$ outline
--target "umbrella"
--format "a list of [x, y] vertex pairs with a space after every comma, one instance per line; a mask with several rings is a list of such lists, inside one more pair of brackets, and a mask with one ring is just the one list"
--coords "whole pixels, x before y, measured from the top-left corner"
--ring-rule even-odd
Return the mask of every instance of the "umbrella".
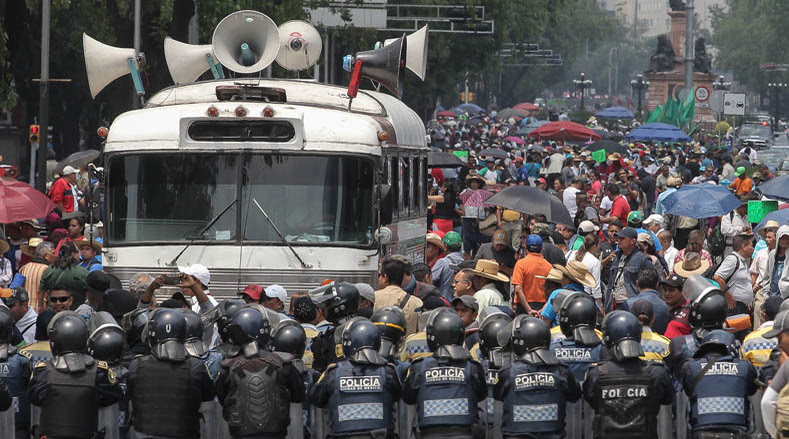
[[463, 103], [465, 104], [458, 105], [456, 108], [469, 113], [480, 113], [484, 112], [484, 109], [478, 105], [471, 103]]
[[630, 119], [634, 118], [634, 114], [626, 108], [619, 106], [609, 107], [600, 111], [594, 114], [595, 116], [600, 118], [619, 119]]
[[590, 151], [597, 151], [604, 148], [607, 154], [617, 153], [624, 154], [628, 151], [622, 145], [616, 142], [608, 140], [600, 140], [586, 145], [585, 144], [584, 149]]
[[498, 118], [507, 119], [512, 117], [519, 118], [524, 118], [528, 116], [526, 112], [522, 110], [512, 108], [508, 108], [498, 112], [496, 116]]
[[513, 106], [512, 108], [517, 110], [528, 111], [536, 111], [540, 110], [540, 107], [532, 103], [520, 103], [518, 104]]
[[582, 125], [573, 122], [565, 121], [560, 121], [556, 122], [551, 122], [541, 126], [529, 133], [529, 137], [539, 138], [547, 140], [582, 141], [587, 140], [600, 140], [600, 135]]
[[468, 190], [461, 193], [459, 197], [465, 205], [472, 207], [482, 207], [486, 204], [485, 201], [494, 194], [489, 191], [482, 189], [477, 189], [475, 190]]
[[476, 155], [486, 157], [493, 157], [505, 159], [509, 157], [508, 153], [504, 150], [493, 148], [488, 148], [490, 149], [485, 149], [481, 151]]
[[437, 116], [446, 117], [453, 117], [451, 118], [457, 117], [457, 114], [451, 111], [447, 110], [442, 110], [437, 113]]
[[88, 150], [78, 151], [68, 156], [63, 160], [57, 163], [55, 170], [58, 174], [62, 173], [64, 166], [71, 166], [78, 169], [86, 167], [90, 163], [96, 160], [100, 155], [100, 151], [88, 149]]
[[685, 185], [666, 197], [663, 203], [666, 212], [675, 215], [683, 216], [696, 219], [721, 216], [729, 213], [743, 203], [726, 188], [708, 183]]
[[452, 153], [436, 151], [432, 151], [428, 153], [428, 167], [433, 168], [454, 168], [467, 165], [462, 159]]
[[525, 142], [522, 138], [513, 136], [509, 136], [504, 138], [505, 141], [510, 141], [516, 143], [514, 144], [523, 145], [525, 144]]
[[663, 123], [649, 123], [641, 126], [631, 131], [626, 137], [628, 140], [643, 141], [687, 142], [688, 142], [692, 139], [679, 128], [675, 126]]
[[772, 179], [759, 185], [757, 188], [765, 197], [783, 201], [789, 201], [789, 175], [784, 175]]
[[0, 178], [0, 223], [5, 224], [35, 218], [41, 218], [46, 216], [50, 212], [55, 209], [56, 205], [45, 195], [32, 187], [26, 183], [8, 178]]
[[784, 209], [780, 210], [767, 213], [760, 223], [755, 227], [754, 231], [758, 232], [760, 229], [764, 228], [767, 222], [772, 220], [777, 221], [780, 225], [784, 225], [789, 224], [789, 209]]
[[532, 215], [539, 214], [544, 214], [549, 222], [572, 225], [573, 221], [565, 205], [555, 196], [535, 187], [525, 186], [512, 186], [503, 189], [486, 200], [485, 204], [500, 206], [505, 208]]

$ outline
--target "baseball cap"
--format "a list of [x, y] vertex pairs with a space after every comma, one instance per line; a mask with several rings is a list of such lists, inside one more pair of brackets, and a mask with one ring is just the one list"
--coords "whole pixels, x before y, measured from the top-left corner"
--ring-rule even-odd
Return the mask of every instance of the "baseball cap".
[[538, 178], [537, 181], [539, 183], [546, 184], [547, 186], [547, 182], [545, 178]]
[[654, 307], [651, 302], [645, 299], [642, 299], [635, 301], [630, 310], [635, 316], [644, 315], [651, 319], [654, 315]]
[[264, 290], [266, 297], [271, 298], [277, 298], [284, 303], [287, 299], [287, 293], [285, 289], [281, 286], [277, 284], [275, 284], [265, 288]]
[[735, 172], [735, 176], [738, 177], [744, 173], [746, 172], [746, 168], [742, 166], [738, 167], [737, 167]]
[[242, 294], [246, 294], [251, 298], [256, 301], [260, 301], [261, 296], [263, 292], [263, 288], [257, 284], [250, 284], [243, 290]]
[[474, 269], [476, 266], [476, 261], [472, 259], [468, 259], [470, 260], [465, 260], [455, 265], [450, 265], [450, 268], [457, 272], [462, 270], [465, 269]]
[[375, 294], [374, 290], [371, 285], [364, 283], [356, 283], [354, 285], [358, 290], [361, 297], [368, 300], [373, 303], [375, 303]]
[[584, 233], [587, 233], [599, 231], [599, 227], [593, 223], [594, 222], [588, 220], [584, 220], [580, 224], [579, 223], [578, 230]]
[[644, 225], [652, 224], [653, 223], [657, 223], [662, 225], [664, 223], [664, 219], [662, 215], [658, 214], [652, 214], [646, 218], [643, 222]]
[[643, 221], [643, 217], [641, 213], [637, 211], [632, 211], [628, 214], [627, 218], [627, 222], [630, 223], [642, 223]]
[[636, 239], [638, 238], [638, 234], [636, 230], [634, 228], [630, 227], [626, 227], [619, 231], [616, 236], [620, 238], [629, 238]]
[[75, 168], [71, 166], [65, 166], [61, 174], [63, 175], [61, 176], [65, 176], [78, 173], [78, 170]]
[[24, 288], [20, 287], [15, 287], [10, 289], [11, 291], [11, 295], [7, 297], [3, 297], [3, 301], [5, 305], [9, 307], [13, 306], [17, 302], [29, 302], [29, 294]]
[[541, 251], [543, 245], [543, 241], [540, 235], [532, 234], [527, 237], [526, 242], [526, 246], [529, 251]]
[[776, 316], [780, 311], [780, 307], [784, 300], [778, 295], [772, 296], [767, 299], [761, 307], [768, 316]]
[[443, 241], [446, 246], [451, 248], [458, 247], [462, 245], [462, 238], [460, 234], [451, 230], [444, 235]]
[[541, 236], [549, 236], [551, 230], [549, 225], [545, 223], [537, 223], [533, 226], [532, 231], [532, 233]]
[[471, 295], [462, 295], [464, 296], [457, 297], [452, 300], [452, 304], [453, 306], [458, 303], [462, 303], [465, 306], [471, 308], [476, 312], [480, 311], [479, 310], [479, 306], [477, 300]]
[[495, 231], [493, 235], [492, 240], [493, 245], [502, 244], [508, 244], [508, 241], [507, 232], [502, 229], [499, 229]]
[[663, 285], [667, 285], [681, 290], [684, 284], [684, 278], [676, 274], [672, 274], [672, 275], [665, 279], [660, 282]]
[[785, 331], [789, 330], [789, 310], [778, 312], [778, 314], [774, 320], [773, 329], [767, 332], [763, 336], [766, 338], [772, 338], [776, 337], [781, 333]]
[[210, 282], [210, 274], [208, 270], [204, 265], [200, 264], [193, 264], [188, 266], [179, 266], [179, 272], [185, 274], [195, 277], [198, 280], [207, 287]]

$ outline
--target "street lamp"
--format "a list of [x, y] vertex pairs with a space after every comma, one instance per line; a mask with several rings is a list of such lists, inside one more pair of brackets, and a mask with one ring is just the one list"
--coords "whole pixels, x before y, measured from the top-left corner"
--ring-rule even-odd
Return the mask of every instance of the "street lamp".
[[778, 119], [779, 102], [781, 91], [789, 85], [789, 84], [783, 83], [768, 83], [768, 88], [772, 90], [773, 98], [773, 117]]
[[630, 81], [631, 88], [637, 92], [638, 98], [638, 112], [640, 116], [642, 112], [642, 95], [644, 90], [648, 89], [650, 82], [644, 80], [643, 75], [639, 74], [636, 79]]
[[731, 82], [727, 82], [726, 83], [724, 75], [720, 75], [717, 80], [713, 83], [713, 89], [716, 90], [729, 90], [732, 84]]
[[581, 109], [584, 109], [584, 98], [585, 90], [591, 86], [592, 82], [593, 81], [585, 79], [585, 73], [581, 71], [580, 75], [580, 79], [573, 80], [575, 87], [580, 90], [581, 94]]

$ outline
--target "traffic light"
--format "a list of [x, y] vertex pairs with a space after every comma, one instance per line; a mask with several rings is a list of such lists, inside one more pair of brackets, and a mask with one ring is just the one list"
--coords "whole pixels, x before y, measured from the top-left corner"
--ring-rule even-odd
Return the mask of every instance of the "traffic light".
[[32, 143], [39, 143], [40, 131], [40, 126], [36, 124], [34, 125], [30, 125], [29, 130], [29, 141]]
[[467, 97], [465, 92], [460, 94], [461, 102], [465, 103], [469, 103], [473, 102], [474, 97], [474, 93], [473, 92], [469, 92]]

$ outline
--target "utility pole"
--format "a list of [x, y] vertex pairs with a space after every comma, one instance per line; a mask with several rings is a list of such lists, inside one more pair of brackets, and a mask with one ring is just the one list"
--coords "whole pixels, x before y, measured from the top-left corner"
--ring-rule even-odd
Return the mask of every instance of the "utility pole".
[[689, 93], [693, 85], [693, 68], [695, 43], [694, 34], [694, 0], [687, 0], [686, 11], [686, 24], [685, 47], [685, 62], [684, 66], [685, 80], [685, 88]]
[[39, 145], [36, 157], [36, 188], [43, 192], [46, 192], [46, 164], [48, 144], [48, 127], [49, 75], [50, 18], [50, 0], [42, 0], [42, 20], [41, 43], [41, 72], [39, 88], [40, 93], [39, 110], [39, 122], [40, 128]]
[[[135, 53], [136, 60], [139, 56], [141, 51], [141, 0], [135, 0], [134, 5], [134, 32], [133, 36], [134, 42], [133, 42]], [[132, 109], [136, 109], [140, 108], [140, 99], [136, 93], [132, 93]]]

